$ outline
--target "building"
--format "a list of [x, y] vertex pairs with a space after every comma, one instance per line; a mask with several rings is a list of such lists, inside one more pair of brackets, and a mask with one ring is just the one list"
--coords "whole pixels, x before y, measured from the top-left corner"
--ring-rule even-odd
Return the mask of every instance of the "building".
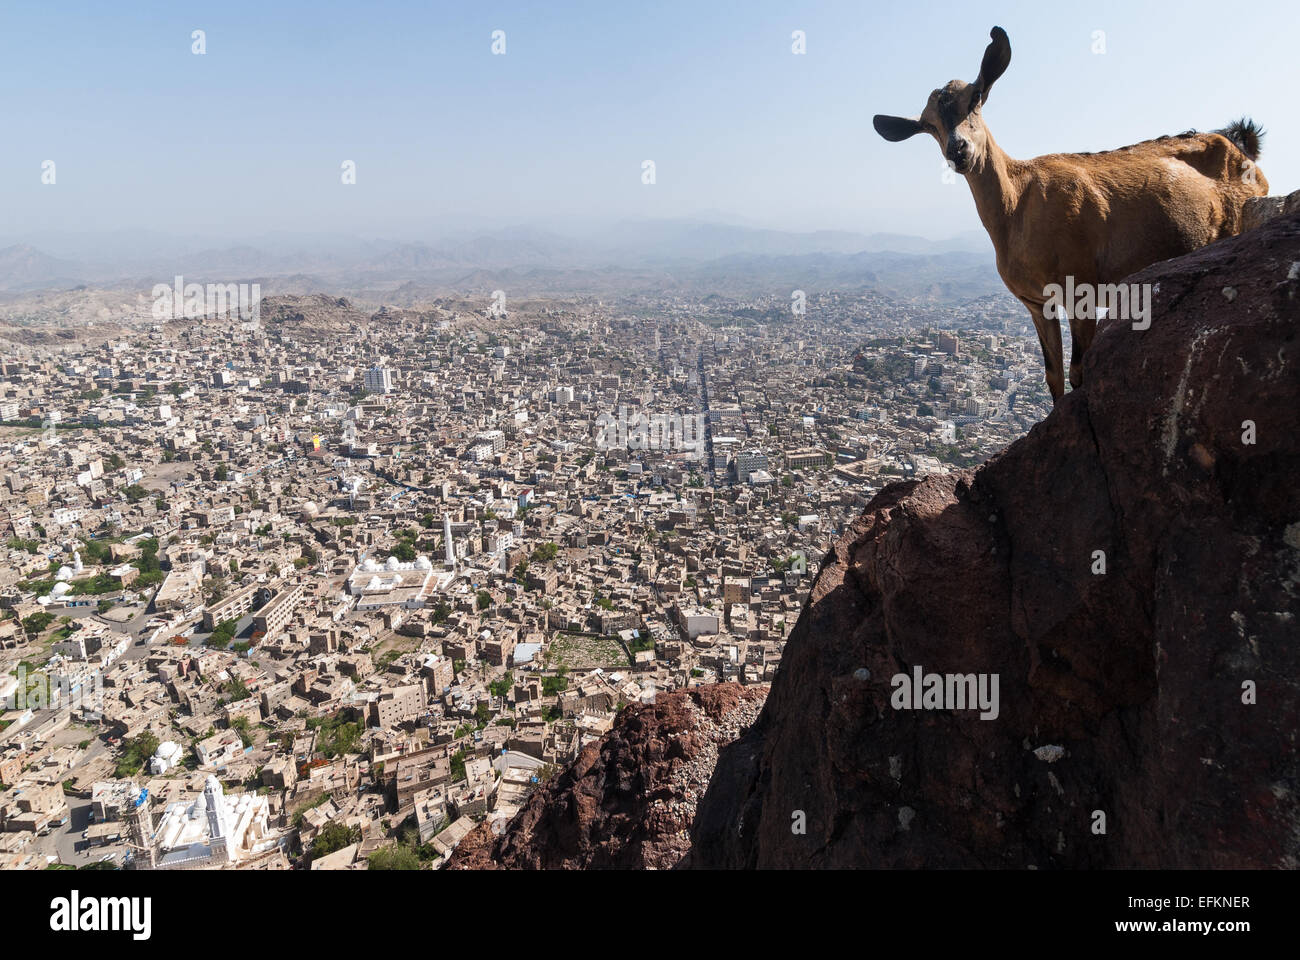
[[751, 474], [761, 471], [769, 471], [769, 459], [762, 451], [753, 449], [743, 449], [736, 453], [733, 464], [737, 482], [749, 482]]
[[240, 735], [237, 730], [223, 730], [195, 744], [195, 752], [201, 766], [221, 766], [241, 756], [244, 748]]
[[[189, 803], [177, 801], [168, 805], [156, 828], [142, 838], [151, 864], [160, 869], [198, 869], [224, 867], [271, 850], [279, 841], [269, 834], [269, 799], [250, 793], [226, 796], [219, 780], [214, 776], [208, 776], [202, 796]], [[148, 825], [142, 823], [138, 832], [145, 833]]]
[[720, 616], [712, 611], [701, 609], [678, 609], [678, 618], [688, 639], [693, 640], [700, 636], [718, 634], [720, 627]]
[[377, 700], [372, 702], [371, 720], [383, 730], [417, 719], [425, 708], [425, 691], [421, 684], [412, 684], [387, 689], [382, 692]]
[[386, 394], [393, 391], [392, 369], [377, 366], [366, 371], [364, 378], [364, 383], [366, 390], [372, 393]]
[[211, 631], [222, 622], [229, 620], [237, 621], [257, 607], [267, 603], [270, 598], [270, 592], [264, 585], [255, 583], [237, 591], [233, 594], [210, 606], [203, 612], [203, 625], [205, 630]]
[[368, 558], [354, 569], [347, 581], [348, 593], [357, 598], [356, 610], [367, 610], [390, 606], [401, 606], [407, 609], [417, 609], [423, 607], [434, 592], [445, 587], [455, 575], [449, 571], [435, 571], [428, 557], [420, 554], [413, 563], [404, 563], [391, 556], [382, 564], [373, 558]]
[[500, 453], [504, 448], [505, 444], [505, 436], [502, 430], [495, 429], [480, 432], [476, 436], [474, 441], [475, 445], [485, 445], [490, 447], [492, 454]]
[[294, 610], [303, 596], [304, 586], [300, 583], [295, 583], [282, 590], [255, 614], [253, 622], [254, 635], [263, 641], [277, 637], [291, 620]]
[[92, 811], [96, 820], [100, 822], [118, 819], [134, 808], [142, 791], [132, 780], [122, 780], [100, 781], [93, 783], [91, 789]]
[[454, 665], [450, 657], [430, 655], [425, 660], [422, 666], [422, 672], [429, 680], [430, 688], [436, 696], [440, 696], [455, 683]]
[[831, 466], [831, 456], [826, 450], [810, 447], [788, 450], [785, 455], [786, 465], [789, 470], [796, 470]]

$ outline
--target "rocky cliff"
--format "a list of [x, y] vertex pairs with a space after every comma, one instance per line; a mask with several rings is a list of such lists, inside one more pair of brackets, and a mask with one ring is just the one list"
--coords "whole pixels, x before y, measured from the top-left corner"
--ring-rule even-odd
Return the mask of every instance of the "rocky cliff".
[[[695, 820], [690, 865], [708, 867], [1297, 867], [1300, 863], [1297, 757], [1300, 536], [1300, 217], [1288, 214], [1240, 237], [1152, 267], [1129, 280], [1153, 285], [1151, 327], [1104, 320], [1085, 362], [1085, 389], [1069, 393], [1031, 433], [977, 470], [888, 486], [834, 546], [821, 568], [758, 723], [740, 741], [725, 748]], [[914, 702], [903, 703], [901, 677], [975, 674], [975, 684], [923, 681]], [[961, 709], [956, 696], [979, 685], [997, 696], [996, 711]]]
[[632, 706], [621, 712], [613, 728], [598, 741], [585, 747], [572, 765], [534, 793], [498, 837], [485, 822], [461, 840], [448, 867], [452, 869], [670, 868], [676, 866], [690, 847], [689, 832], [697, 804], [709, 781], [721, 747], [733, 742], [757, 718], [767, 687], [723, 684], [659, 695], [655, 703]]

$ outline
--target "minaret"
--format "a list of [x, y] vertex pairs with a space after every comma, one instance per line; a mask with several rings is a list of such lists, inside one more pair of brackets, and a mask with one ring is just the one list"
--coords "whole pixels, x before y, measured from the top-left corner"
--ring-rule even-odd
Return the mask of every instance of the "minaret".
[[226, 813], [223, 788], [216, 776], [208, 775], [204, 792], [207, 819], [209, 825], [211, 849], [215, 859], [229, 859]]
[[156, 867], [156, 854], [153, 838], [154, 829], [147, 790], [142, 790], [141, 795], [137, 795], [136, 804], [124, 815], [131, 839], [131, 845], [135, 852], [132, 861], [133, 868], [151, 870]]
[[454, 569], [456, 565], [454, 550], [451, 519], [449, 514], [444, 514], [444, 525], [445, 565], [449, 568]]

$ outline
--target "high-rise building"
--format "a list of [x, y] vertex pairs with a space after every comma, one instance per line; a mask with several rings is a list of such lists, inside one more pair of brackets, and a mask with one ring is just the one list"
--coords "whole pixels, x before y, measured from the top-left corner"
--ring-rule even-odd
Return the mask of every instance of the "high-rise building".
[[737, 482], [748, 482], [750, 475], [755, 472], [769, 470], [769, 459], [762, 451], [754, 449], [740, 450], [736, 455], [733, 463], [735, 471]]
[[366, 371], [364, 379], [365, 388], [370, 392], [387, 394], [393, 391], [392, 370], [384, 367], [376, 366]]

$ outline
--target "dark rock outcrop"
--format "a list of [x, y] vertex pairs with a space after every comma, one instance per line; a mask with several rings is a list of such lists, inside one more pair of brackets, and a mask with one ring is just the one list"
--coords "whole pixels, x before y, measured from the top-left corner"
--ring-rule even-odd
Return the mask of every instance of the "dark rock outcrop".
[[[1085, 361], [1085, 389], [1071, 393], [1028, 435], [977, 470], [887, 486], [827, 555], [758, 722], [743, 739], [725, 749], [694, 822], [691, 865], [707, 867], [1300, 867], [1297, 749], [1300, 627], [1300, 216], [1284, 216], [1242, 236], [1149, 268], [1128, 281], [1154, 285], [1150, 328], [1140, 332], [1120, 320], [1104, 321]], [[969, 710], [894, 710], [892, 676], [925, 672], [998, 675], [999, 711], [995, 720]]]
[[689, 831], [698, 801], [708, 784], [721, 747], [734, 741], [757, 717], [768, 688], [727, 683], [659, 695], [654, 704], [634, 705], [620, 713], [612, 729], [596, 742], [584, 748], [572, 765], [536, 791], [497, 838], [487, 823], [480, 824], [461, 841], [447, 867], [451, 869], [671, 868], [677, 865], [690, 846]]

